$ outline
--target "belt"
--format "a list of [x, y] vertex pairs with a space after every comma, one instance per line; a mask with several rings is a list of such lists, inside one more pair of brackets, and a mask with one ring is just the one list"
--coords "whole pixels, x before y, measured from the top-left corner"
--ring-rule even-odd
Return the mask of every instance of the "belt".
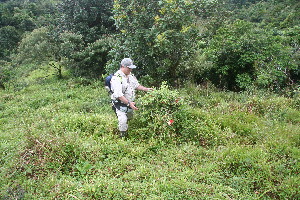
[[112, 103], [115, 108], [123, 112], [132, 112], [132, 108], [131, 108], [119, 100], [112, 100]]

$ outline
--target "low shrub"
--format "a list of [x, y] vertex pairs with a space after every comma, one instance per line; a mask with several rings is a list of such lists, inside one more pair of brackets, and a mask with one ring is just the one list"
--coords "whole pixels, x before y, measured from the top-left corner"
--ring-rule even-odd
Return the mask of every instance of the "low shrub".
[[179, 111], [183, 110], [183, 101], [177, 91], [172, 91], [164, 82], [161, 87], [151, 92], [146, 94], [139, 99], [139, 104], [138, 106], [140, 110], [137, 113], [136, 120], [132, 123], [133, 129], [137, 134], [144, 138], [158, 137], [165, 139], [175, 137], [179, 132], [176, 128], [175, 124], [179, 123], [175, 118], [179, 115]]
[[216, 119], [217, 123], [221, 126], [222, 130], [228, 134], [228, 138], [231, 142], [236, 143], [245, 144], [249, 144], [253, 145], [257, 143], [258, 142], [263, 140], [264, 136], [259, 128], [261, 123], [261, 121], [256, 115], [249, 113], [238, 111], [232, 111], [232, 112], [220, 115], [217, 115], [215, 119]]
[[223, 177], [224, 175], [225, 184], [228, 185], [241, 193], [250, 195], [259, 198], [263, 197], [269, 199], [296, 199], [299, 197], [299, 193], [291, 188], [298, 188], [300, 184], [295, 182], [299, 179], [298, 173], [299, 165], [299, 149], [286, 140], [279, 142], [279, 140], [274, 138], [276, 140], [264, 142], [266, 143], [258, 146], [252, 145], [228, 145], [225, 147], [218, 150], [218, 164]]
[[192, 141], [204, 146], [221, 144], [223, 142], [222, 131], [220, 127], [214, 121], [210, 116], [204, 115], [200, 115], [188, 106], [189, 102], [185, 100], [183, 96], [180, 96], [178, 90], [171, 90], [164, 82], [161, 87], [145, 95], [139, 99], [140, 103], [140, 109], [137, 113], [137, 115], [131, 125], [132, 126], [133, 134], [138, 135], [135, 137], [140, 137], [146, 139], [153, 138], [159, 138], [166, 141], [178, 143]]
[[87, 114], [81, 113], [83, 114], [79, 114], [61, 115], [56, 117], [50, 124], [50, 128], [52, 128], [57, 132], [63, 133], [66, 132], [77, 132], [78, 134], [87, 135], [93, 135], [102, 136], [113, 132], [113, 128], [111, 128], [115, 126], [112, 124], [117, 122], [116, 121], [110, 117], [103, 115], [90, 113], [92, 114]]

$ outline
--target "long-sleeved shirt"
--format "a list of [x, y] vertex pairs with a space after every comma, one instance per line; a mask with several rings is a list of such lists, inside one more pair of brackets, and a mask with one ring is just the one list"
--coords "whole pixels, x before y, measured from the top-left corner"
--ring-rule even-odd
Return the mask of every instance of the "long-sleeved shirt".
[[127, 75], [127, 76], [120, 70], [118, 70], [114, 75], [111, 80], [111, 87], [113, 94], [112, 92], [111, 99], [113, 100], [117, 100], [119, 97], [124, 96], [127, 100], [132, 101], [136, 100], [135, 99], [135, 92], [136, 88], [140, 85], [138, 82], [138, 81], [134, 75], [132, 74]]

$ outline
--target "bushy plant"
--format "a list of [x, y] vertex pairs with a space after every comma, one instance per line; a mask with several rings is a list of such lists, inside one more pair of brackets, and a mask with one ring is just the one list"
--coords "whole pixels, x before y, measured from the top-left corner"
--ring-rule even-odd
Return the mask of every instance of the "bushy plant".
[[65, 32], [60, 35], [61, 44], [58, 56], [59, 56], [62, 61], [66, 64], [68, 69], [76, 76], [96, 77], [105, 72], [104, 67], [108, 59], [108, 53], [111, 48], [113, 41], [111, 37], [104, 37], [89, 44], [85, 45], [82, 35], [69, 32]]
[[262, 122], [260, 122], [258, 117], [253, 114], [244, 112], [236, 111], [232, 111], [228, 114], [219, 115], [217, 119], [216, 119], [219, 123], [221, 125], [222, 129], [227, 131], [229, 136], [228, 138], [231, 142], [235, 143], [248, 144], [252, 145], [258, 143], [256, 142], [262, 141], [265, 136], [261, 132], [257, 127]]
[[54, 52], [57, 51], [57, 46], [52, 41], [51, 37], [50, 37], [48, 28], [44, 27], [33, 30], [32, 32], [26, 34], [21, 41], [18, 47], [16, 59], [14, 61], [21, 64], [28, 63], [35, 63], [40, 64], [55, 59], [55, 55]]
[[213, 118], [204, 114], [202, 115], [198, 112], [194, 112], [189, 106], [189, 101], [182, 96], [177, 90], [171, 90], [169, 86], [164, 82], [161, 87], [147, 94], [139, 99], [140, 103], [138, 105], [140, 110], [137, 111], [137, 115], [130, 126], [134, 126], [130, 129], [132, 129], [133, 134], [145, 139], [148, 138], [160, 138], [168, 142], [180, 143], [185, 141], [192, 141], [204, 146], [214, 145], [223, 143], [223, 139], [221, 127], [214, 122]]
[[279, 89], [293, 83], [290, 73], [297, 68], [297, 64], [291, 59], [293, 54], [290, 46], [285, 44], [284, 38], [278, 35], [274, 35], [272, 31], [265, 31], [256, 27], [255, 24], [240, 20], [237, 20], [233, 23], [225, 26], [219, 29], [217, 33], [211, 41], [205, 52], [209, 60], [213, 62], [213, 67], [208, 71], [210, 72], [209, 79], [220, 87], [232, 90], [238, 90], [248, 88], [254, 84], [259, 87], [266, 88]]
[[297, 121], [297, 114], [299, 117], [299, 109], [295, 108], [295, 109], [291, 108], [297, 103], [292, 99], [273, 95], [266, 95], [265, 97], [261, 97], [255, 96], [251, 97], [246, 103], [249, 111], [254, 113], [259, 116], [266, 116], [272, 119], [281, 120], [293, 120]]
[[138, 100], [141, 102], [138, 104], [139, 110], [137, 116], [137, 121], [136, 121], [133, 129], [137, 128], [137, 133], [146, 138], [158, 136], [158, 137], [167, 138], [176, 137], [177, 131], [175, 126], [178, 122], [176, 119], [176, 117], [183, 108], [183, 101], [180, 96], [178, 92], [170, 90], [166, 83], [163, 83], [161, 87], [147, 94]]

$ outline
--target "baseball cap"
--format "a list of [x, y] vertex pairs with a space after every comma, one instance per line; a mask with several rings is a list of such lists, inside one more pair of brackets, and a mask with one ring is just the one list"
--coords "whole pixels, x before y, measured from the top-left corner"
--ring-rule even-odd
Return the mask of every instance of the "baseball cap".
[[137, 66], [133, 65], [133, 61], [129, 58], [125, 58], [121, 61], [121, 65], [132, 69], [137, 68], [135, 67]]

